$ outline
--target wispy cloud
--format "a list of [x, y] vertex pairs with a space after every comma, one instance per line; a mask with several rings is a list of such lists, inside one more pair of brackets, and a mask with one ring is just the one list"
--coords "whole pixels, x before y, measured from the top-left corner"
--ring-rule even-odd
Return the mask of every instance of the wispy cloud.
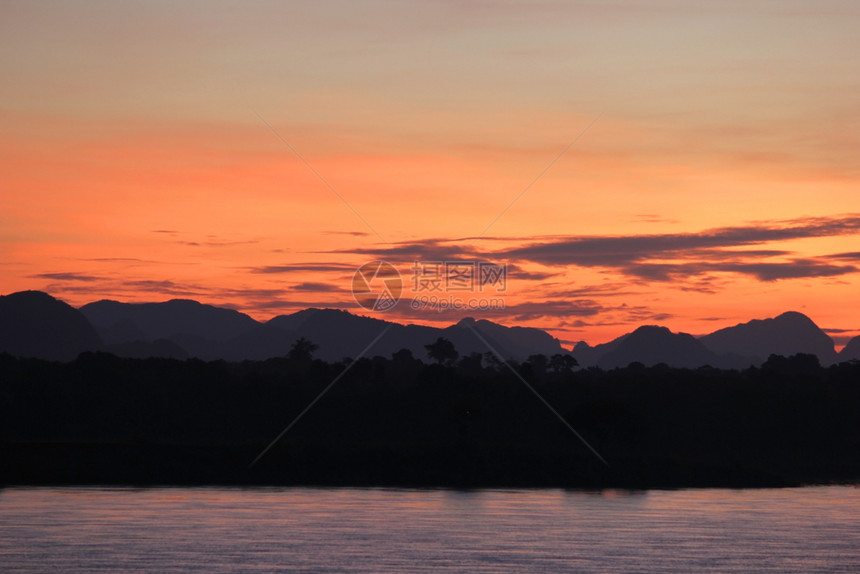
[[201, 289], [198, 285], [193, 287], [186, 285], [182, 285], [170, 280], [127, 280], [122, 282], [122, 286], [138, 289], [138, 288], [150, 290], [162, 293], [183, 293], [181, 294], [197, 292]]
[[432, 238], [418, 241], [399, 242], [383, 247], [358, 248], [338, 251], [341, 253], [348, 253], [381, 259], [394, 263], [410, 263], [416, 261], [463, 261], [483, 258], [482, 254], [469, 246], [454, 240]]
[[720, 253], [714, 250], [760, 244], [769, 242], [860, 233], [860, 215], [852, 215], [839, 218], [811, 218], [786, 222], [781, 224], [763, 223], [744, 226], [718, 228], [695, 233], [612, 236], [595, 236], [573, 237], [515, 248], [502, 252], [507, 257], [552, 265], [609, 266], [622, 266], [646, 259], [695, 253], [702, 254], [707, 250], [709, 254]]
[[736, 273], [751, 276], [761, 281], [772, 281], [784, 279], [837, 276], [857, 272], [858, 268], [848, 265], [839, 266], [812, 259], [794, 259], [784, 262], [745, 262], [741, 261], [713, 263], [704, 261], [673, 263], [639, 263], [619, 268], [626, 275], [649, 281], [671, 281], [681, 277], [693, 277], [710, 273]]
[[339, 231], [329, 230], [322, 233], [329, 235], [344, 235], [358, 237], [368, 236], [372, 234], [367, 232], [355, 231]]
[[801, 239], [860, 234], [860, 216], [852, 215], [833, 218], [811, 218], [771, 223], [756, 223], [745, 226], [718, 228], [697, 233], [570, 237], [535, 243], [498, 252], [497, 256], [516, 261], [525, 261], [551, 266], [568, 266], [613, 268], [628, 276], [651, 281], [665, 281], [717, 272], [746, 274], [762, 281], [796, 278], [834, 276], [857, 272], [857, 268], [851, 265], [834, 265], [831, 259], [860, 260], [856, 252], [817, 257], [791, 257], [778, 261], [766, 261], [767, 259], [792, 255], [792, 251], [776, 249], [736, 249], [748, 246]]
[[560, 300], [551, 300], [528, 301], [519, 303], [508, 303], [501, 307], [455, 308], [451, 307], [414, 309], [411, 300], [401, 300], [392, 313], [392, 318], [409, 319], [419, 319], [423, 321], [436, 321], [444, 323], [454, 322], [464, 317], [471, 316], [487, 319], [503, 319], [507, 322], [518, 321], [527, 321], [544, 318], [573, 317], [592, 317], [607, 310], [607, 308], [592, 300]]
[[334, 285], [317, 282], [303, 282], [290, 287], [291, 290], [296, 291], [326, 292], [342, 291], [343, 289]]
[[842, 260], [856, 261], [860, 261], [860, 252], [848, 252], [844, 253], [832, 254], [826, 257], [831, 259]]
[[260, 274], [281, 274], [294, 273], [317, 272], [346, 272], [344, 271], [354, 272], [357, 267], [349, 264], [327, 263], [304, 263], [300, 264], [268, 265], [248, 268], [251, 273]]
[[72, 272], [61, 272], [57, 273], [43, 273], [30, 276], [33, 278], [46, 279], [58, 281], [94, 282], [103, 280], [103, 277]]
[[210, 290], [205, 287], [195, 284], [178, 282], [170, 280], [123, 279], [104, 277], [70, 280], [65, 280], [56, 276], [53, 280], [62, 282], [47, 285], [45, 289], [49, 292], [63, 294], [74, 294], [78, 296], [88, 296], [89, 302], [105, 296], [113, 298], [118, 296], [133, 295], [138, 300], [141, 294], [145, 294], [147, 299], [153, 301], [161, 300], [166, 297], [180, 297], [197, 298], [210, 296]]
[[241, 245], [248, 245], [259, 244], [260, 240], [248, 240], [226, 241], [216, 241], [212, 240], [204, 241], [189, 241], [181, 240], [176, 242], [181, 245], [199, 247], [197, 246], [214, 247], [229, 247]]
[[548, 236], [506, 249], [481, 249], [469, 243], [469, 238], [448, 240], [440, 238], [403, 242], [381, 247], [356, 248], [345, 252], [405, 264], [415, 261], [489, 261], [508, 264], [513, 276], [526, 280], [543, 281], [557, 274], [550, 270], [525, 269], [522, 264], [537, 264], [549, 268], [572, 267], [607, 269], [640, 281], [665, 282], [694, 277], [697, 282], [679, 284], [679, 288], [708, 292], [713, 290], [712, 273], [737, 273], [762, 281], [846, 275], [859, 271], [851, 262], [860, 261], [860, 251], [826, 255], [799, 255], [795, 251], [770, 244], [806, 239], [860, 234], [860, 214], [849, 214], [836, 217], [803, 218], [785, 221], [753, 222], [747, 225], [717, 228], [691, 233], [619, 235], [605, 236]]
[[652, 214], [637, 214], [633, 216], [632, 221], [642, 223], [678, 223], [678, 221], [673, 219], [666, 218], [660, 215], [656, 214]]
[[[558, 284], [544, 285], [550, 290], [544, 291], [544, 296], [551, 298], [584, 298], [614, 296], [628, 296], [634, 293], [630, 288], [629, 282], [608, 282], [608, 283], [578, 287], [569, 287], [562, 283]], [[636, 293], [640, 295], [644, 293], [640, 290]]]
[[545, 281], [560, 274], [558, 272], [542, 271], [532, 271], [526, 270], [521, 267], [514, 264], [507, 264], [507, 272], [508, 278], [517, 281], [521, 280], [526, 281]]

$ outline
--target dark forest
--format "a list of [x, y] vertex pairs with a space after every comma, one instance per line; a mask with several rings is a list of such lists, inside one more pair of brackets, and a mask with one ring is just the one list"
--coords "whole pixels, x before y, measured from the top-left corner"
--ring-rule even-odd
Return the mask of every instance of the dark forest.
[[[666, 488], [693, 486], [775, 486], [856, 481], [860, 474], [860, 362], [849, 362], [823, 368], [812, 355], [772, 356], [761, 366], [743, 370], [683, 369], [635, 364], [613, 370], [579, 369], [570, 358], [531, 356], [528, 361], [503, 363], [478, 353], [460, 358], [439, 348], [434, 363], [424, 363], [405, 350], [392, 356], [327, 362], [312, 358], [313, 344], [296, 344], [288, 357], [252, 362], [120, 358], [106, 353], [84, 353], [70, 363], [0, 356], [0, 484], [66, 484], [377, 485], [472, 487]], [[536, 395], [546, 400], [606, 461], [602, 462]], [[317, 398], [316, 403], [261, 457], [260, 453]]]

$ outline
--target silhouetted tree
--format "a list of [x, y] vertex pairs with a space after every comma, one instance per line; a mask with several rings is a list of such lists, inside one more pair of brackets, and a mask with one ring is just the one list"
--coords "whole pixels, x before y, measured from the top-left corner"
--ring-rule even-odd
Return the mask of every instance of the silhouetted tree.
[[472, 352], [472, 353], [461, 358], [458, 364], [459, 371], [467, 375], [476, 375], [481, 373], [483, 356], [480, 352]]
[[294, 361], [309, 362], [312, 358], [314, 352], [319, 348], [318, 345], [303, 337], [301, 337], [295, 341], [287, 355], [287, 358]]
[[548, 360], [546, 356], [542, 354], [533, 354], [528, 357], [527, 361], [531, 365], [532, 371], [536, 376], [541, 377], [545, 374], [548, 362]]
[[411, 364], [414, 360], [413, 354], [411, 350], [407, 348], [403, 348], [392, 353], [392, 359], [395, 364]]
[[453, 343], [447, 339], [440, 337], [433, 343], [425, 345], [430, 358], [436, 361], [440, 364], [449, 365], [453, 364], [459, 356], [459, 355]]
[[489, 351], [484, 353], [484, 360], [486, 363], [487, 367], [493, 370], [498, 370], [504, 363], [492, 352]]
[[351, 376], [360, 384], [367, 384], [374, 376], [374, 365], [372, 360], [367, 357], [361, 357], [354, 362], [351, 369]]
[[400, 386], [408, 386], [417, 382], [417, 377], [419, 369], [423, 367], [423, 363], [414, 357], [410, 349], [403, 348], [393, 353], [392, 356], [390, 375], [394, 377]]
[[568, 354], [559, 354], [561, 353], [552, 355], [549, 361], [549, 367], [555, 374], [559, 374], [572, 371], [578, 364], [577, 360], [572, 356]]
[[780, 355], [771, 354], [768, 359], [762, 366], [762, 370], [782, 374], [807, 375], [818, 372], [821, 368], [819, 357], [813, 354], [799, 353], [789, 357], [785, 357]]

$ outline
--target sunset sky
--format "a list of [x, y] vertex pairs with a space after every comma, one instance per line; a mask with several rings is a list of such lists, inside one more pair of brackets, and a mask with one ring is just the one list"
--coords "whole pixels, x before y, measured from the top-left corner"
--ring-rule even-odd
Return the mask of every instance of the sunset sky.
[[[185, 298], [238, 309], [262, 320], [308, 307], [335, 307], [400, 322], [446, 325], [468, 315], [546, 329], [566, 343], [601, 343], [647, 323], [696, 334], [791, 310], [804, 312], [842, 344], [860, 331], [860, 5], [847, 1], [427, 1], [375, 2], [1, 2], [0, 22], [0, 294], [37, 288], [77, 306], [103, 298], [137, 302]], [[415, 261], [474, 261], [508, 265], [506, 291], [478, 294], [504, 298], [504, 309], [445, 311], [411, 309]], [[355, 268], [377, 258], [392, 263], [403, 274], [403, 301], [385, 313], [360, 309], [350, 292]]]

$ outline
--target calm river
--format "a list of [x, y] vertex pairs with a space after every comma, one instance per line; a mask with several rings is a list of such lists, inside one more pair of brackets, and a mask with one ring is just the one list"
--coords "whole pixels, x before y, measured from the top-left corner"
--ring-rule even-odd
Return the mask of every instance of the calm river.
[[11, 488], [0, 490], [0, 572], [17, 572], [207, 572], [695, 572], [860, 572], [860, 488], [849, 486], [762, 490], [695, 490], [624, 492], [592, 492], [549, 490], [426, 490], [276, 488], [268, 489], [175, 488], [138, 489], [86, 488]]

